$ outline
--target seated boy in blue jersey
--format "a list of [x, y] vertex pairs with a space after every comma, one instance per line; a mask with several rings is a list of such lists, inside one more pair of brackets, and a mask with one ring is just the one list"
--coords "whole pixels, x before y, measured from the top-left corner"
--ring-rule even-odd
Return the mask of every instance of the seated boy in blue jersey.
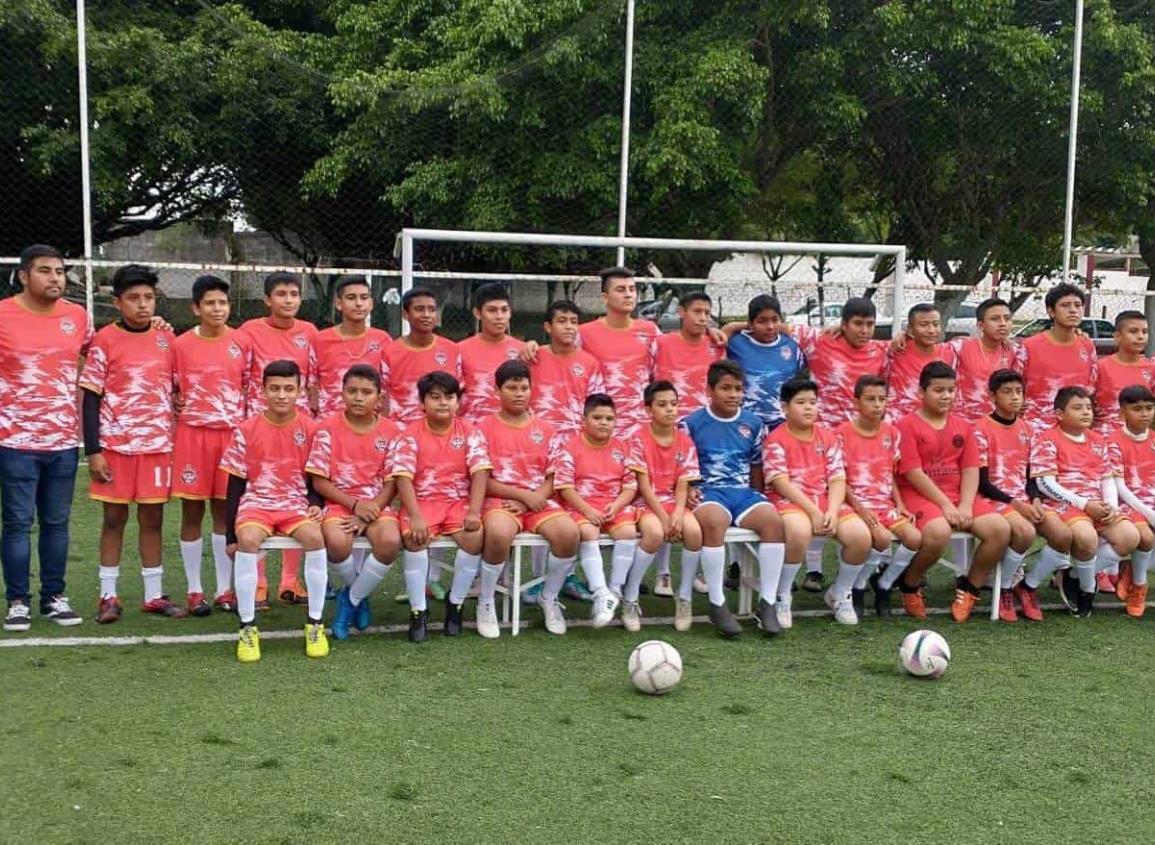
[[783, 323], [781, 305], [776, 297], [761, 293], [748, 303], [748, 321], [746, 327], [732, 334], [727, 345], [727, 358], [739, 364], [744, 370], [744, 389], [743, 408], [758, 416], [766, 427], [768, 433], [782, 423], [784, 419], [780, 398], [781, 385], [798, 375], [806, 366], [804, 354], [796, 341], [780, 330]]
[[758, 416], [742, 408], [744, 372], [740, 366], [729, 359], [712, 363], [708, 371], [709, 405], [688, 416], [683, 423], [698, 450], [701, 480], [701, 500], [694, 513], [701, 527], [703, 538], [701, 561], [709, 591], [709, 617], [719, 633], [727, 637], [737, 636], [742, 629], [726, 605], [723, 584], [725, 561], [724, 539], [726, 531], [732, 524], [756, 532], [760, 541], [758, 549], [760, 596], [756, 618], [760, 628], [770, 637], [780, 631], [775, 610], [776, 591], [784, 560], [784, 534], [782, 521], [776, 510], [763, 495], [762, 446], [767, 429]]

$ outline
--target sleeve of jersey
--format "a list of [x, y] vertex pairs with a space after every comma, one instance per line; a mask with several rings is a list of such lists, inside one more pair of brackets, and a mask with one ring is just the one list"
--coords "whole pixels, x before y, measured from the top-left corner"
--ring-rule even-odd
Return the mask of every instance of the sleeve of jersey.
[[[765, 444], [768, 436], [768, 431], [759, 418], [754, 430], [754, 443], [757, 444]], [[750, 459], [751, 466], [763, 466], [763, 449], [758, 445], [752, 452]]]
[[981, 428], [977, 427], [973, 430], [973, 434], [976, 445], [980, 467], [989, 466], [990, 460], [990, 442], [988, 438]]
[[573, 454], [567, 443], [560, 446], [556, 453], [555, 466], [555, 477], [554, 486], [556, 490], [574, 487], [575, 470]]
[[89, 350], [80, 379], [80, 386], [90, 390], [95, 393], [103, 395], [106, 383], [108, 368], [108, 349], [103, 335], [94, 340]]
[[331, 433], [326, 429], [318, 429], [312, 440], [310, 450], [306, 464], [306, 473], [324, 478], [331, 478], [331, 464], [332, 446]]
[[685, 456], [685, 460], [679, 480], [694, 481], [700, 480], [700, 467], [696, 447], [687, 435], [684, 442]]
[[636, 444], [626, 444], [630, 447], [630, 451], [627, 457], [626, 465], [631, 474], [635, 471], [644, 473], [648, 472], [648, 466], [642, 449]]
[[826, 457], [826, 478], [827, 482], [838, 479], [845, 479], [846, 475], [846, 470], [844, 457], [838, 437], [830, 436], [828, 443], [828, 447]]
[[[638, 462], [635, 461], [632, 453], [629, 453], [623, 463], [623, 470], [620, 479], [623, 489], [636, 489], [638, 485], [637, 478], [637, 472], [639, 468]], [[645, 472], [645, 466], [643, 461], [639, 471]]]
[[318, 362], [315, 343], [311, 342], [309, 346], [307, 357], [306, 370], [304, 377], [304, 384], [306, 388], [318, 385], [319, 380], [317, 375], [318, 371]]
[[247, 469], [245, 457], [247, 446], [246, 436], [243, 429], [237, 428], [234, 433], [229, 445], [224, 452], [221, 459], [220, 468], [229, 474], [243, 479], [247, 478]]
[[960, 464], [960, 469], [977, 468], [983, 465], [977, 438], [973, 429], [967, 430], [963, 429], [964, 444]]
[[898, 426], [901, 438], [899, 442], [897, 467], [896, 471], [900, 476], [914, 471], [922, 469], [921, 458], [918, 453], [917, 444], [914, 439], [905, 430], [901, 420]]
[[763, 441], [761, 451], [764, 480], [767, 485], [775, 479], [784, 476], [788, 479], [789, 475], [785, 452], [780, 443], [772, 440]]
[[416, 473], [418, 448], [415, 437], [411, 434], [405, 433], [398, 436], [394, 443], [394, 447], [390, 475], [394, 477], [406, 477], [412, 479]]
[[81, 355], [87, 355], [90, 348], [93, 342], [95, 332], [92, 317], [85, 312], [85, 331], [81, 349]]
[[794, 328], [791, 336], [798, 345], [802, 353], [806, 356], [813, 356], [820, 334], [818, 330], [811, 326], [799, 326]]
[[1056, 446], [1049, 437], [1040, 437], [1032, 442], [1029, 461], [1031, 478], [1036, 478], [1056, 475], [1058, 471], [1058, 459]]
[[588, 386], [587, 395], [598, 393], [605, 393], [605, 388], [604, 377], [602, 373], [600, 363], [594, 363]]
[[487, 442], [483, 433], [478, 428], [473, 428], [467, 436], [467, 465], [471, 475], [480, 471], [492, 469], [492, 463], [489, 455]]
[[1110, 474], [1117, 477], [1124, 477], [1124, 461], [1122, 451], [1120, 447], [1114, 440], [1107, 441], [1107, 462]]

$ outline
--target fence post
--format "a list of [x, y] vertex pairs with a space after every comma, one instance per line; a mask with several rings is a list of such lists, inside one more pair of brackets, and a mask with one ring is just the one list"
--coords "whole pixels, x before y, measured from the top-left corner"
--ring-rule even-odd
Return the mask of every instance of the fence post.
[[94, 320], [93, 242], [91, 200], [89, 129], [87, 79], [85, 0], [76, 0], [79, 116], [81, 153], [82, 200], [86, 305], [90, 320]]

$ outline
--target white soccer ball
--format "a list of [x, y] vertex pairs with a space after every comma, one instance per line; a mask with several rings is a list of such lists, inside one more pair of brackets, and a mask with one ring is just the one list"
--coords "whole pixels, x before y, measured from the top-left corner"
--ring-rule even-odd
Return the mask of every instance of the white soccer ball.
[[678, 651], [669, 643], [659, 640], [651, 640], [639, 644], [630, 655], [628, 662], [628, 669], [631, 681], [639, 691], [651, 695], [662, 695], [675, 687], [681, 679], [683, 671], [682, 659]]
[[949, 665], [951, 657], [949, 645], [940, 634], [929, 630], [919, 630], [911, 633], [904, 638], [899, 650], [899, 660], [902, 667], [911, 675], [922, 678], [937, 679], [945, 672]]

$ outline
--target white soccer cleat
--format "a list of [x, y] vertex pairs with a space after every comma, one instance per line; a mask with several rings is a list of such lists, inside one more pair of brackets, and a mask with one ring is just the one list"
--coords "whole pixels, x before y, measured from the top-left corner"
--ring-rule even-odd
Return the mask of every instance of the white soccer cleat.
[[685, 601], [678, 599], [675, 606], [674, 625], [675, 630], [681, 632], [689, 631], [692, 627], [693, 607], [691, 601]]
[[476, 609], [476, 621], [478, 633], [483, 637], [489, 639], [496, 639], [500, 637], [500, 628], [494, 601], [478, 601]]
[[708, 583], [700, 576], [695, 576], [693, 583], [693, 589], [695, 593], [703, 595], [708, 595], [709, 591]]
[[671, 575], [667, 573], [656, 576], [654, 584], [653, 594], [658, 597], [673, 597], [674, 593], [673, 594]]
[[636, 633], [641, 631], [641, 612], [639, 602], [624, 601], [622, 604], [622, 620], [625, 630], [631, 633]]
[[566, 620], [563, 612], [563, 607], [556, 598], [550, 599], [543, 594], [539, 596], [538, 607], [542, 611], [544, 623], [548, 632], [555, 635], [565, 635], [567, 628]]
[[824, 593], [825, 603], [830, 607], [834, 614], [835, 621], [844, 625], [858, 625], [858, 618], [849, 596], [836, 596], [831, 588]]
[[780, 629], [787, 630], [791, 628], [793, 624], [792, 611], [792, 606], [790, 601], [779, 600], [775, 605], [775, 611]]
[[599, 629], [604, 627], [612, 621], [619, 605], [619, 599], [607, 588], [603, 587], [594, 594], [593, 604], [591, 612], [592, 628]]

